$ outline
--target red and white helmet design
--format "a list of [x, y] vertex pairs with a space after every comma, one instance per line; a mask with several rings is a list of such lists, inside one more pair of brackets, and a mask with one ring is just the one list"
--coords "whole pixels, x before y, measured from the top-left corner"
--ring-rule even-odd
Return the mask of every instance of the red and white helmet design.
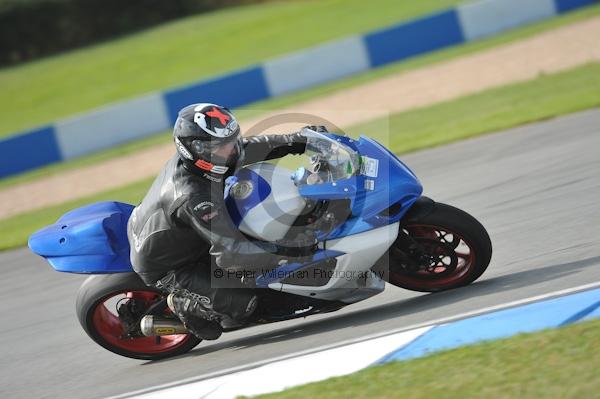
[[232, 136], [238, 131], [239, 126], [233, 115], [221, 107], [214, 104], [205, 103], [203, 104], [198, 104], [194, 109], [194, 121], [202, 130], [211, 135], [218, 138], [226, 138]]

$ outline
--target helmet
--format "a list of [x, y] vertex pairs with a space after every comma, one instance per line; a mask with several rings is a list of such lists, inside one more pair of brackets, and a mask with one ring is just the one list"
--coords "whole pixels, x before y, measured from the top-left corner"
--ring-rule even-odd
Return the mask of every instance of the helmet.
[[231, 112], [226, 108], [211, 103], [199, 103], [187, 106], [180, 110], [174, 128], [173, 135], [178, 154], [187, 169], [198, 174], [224, 175], [229, 171], [233, 172], [237, 164], [243, 160], [244, 153], [239, 125]]

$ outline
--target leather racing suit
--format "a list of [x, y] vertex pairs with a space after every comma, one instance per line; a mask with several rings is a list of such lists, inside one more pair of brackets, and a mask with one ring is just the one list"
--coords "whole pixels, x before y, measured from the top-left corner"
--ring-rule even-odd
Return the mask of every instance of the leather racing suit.
[[[224, 268], [237, 265], [247, 267], [265, 267], [286, 250], [275, 243], [248, 239], [234, 226], [225, 207], [224, 199], [225, 177], [207, 173], [199, 174], [189, 172], [177, 154], [166, 163], [143, 200], [134, 210], [128, 224], [128, 235], [131, 246], [131, 262], [135, 271], [147, 285], [155, 285], [168, 292], [184, 292], [193, 300], [201, 303], [206, 312], [202, 317], [219, 320], [220, 314], [235, 320], [242, 320], [250, 315], [254, 309], [251, 305], [253, 295], [251, 290], [240, 288], [220, 288], [211, 283], [211, 254], [215, 258], [218, 266]], [[244, 164], [279, 158], [289, 154], [302, 154], [306, 147], [306, 139], [300, 134], [268, 135], [243, 138], [245, 153]], [[309, 244], [303, 251], [313, 245]]]

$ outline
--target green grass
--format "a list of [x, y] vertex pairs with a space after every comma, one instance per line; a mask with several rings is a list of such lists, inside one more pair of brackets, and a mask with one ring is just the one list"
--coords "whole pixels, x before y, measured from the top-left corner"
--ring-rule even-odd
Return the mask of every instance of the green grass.
[[529, 37], [534, 35], [600, 15], [600, 4], [598, 4], [556, 17], [499, 34], [499, 35], [451, 47], [411, 58], [405, 61], [388, 65], [343, 79], [298, 92], [276, 98], [255, 103], [250, 106], [253, 110], [270, 110], [284, 107], [336, 92], [384, 77], [457, 58], [464, 55], [471, 54]]
[[[557, 116], [589, 108], [600, 107], [600, 63], [594, 63], [557, 74], [540, 76], [534, 80], [502, 87], [424, 108], [396, 114], [388, 118], [377, 119], [348, 129], [349, 134], [364, 133], [382, 141], [393, 151], [400, 154], [420, 149], [441, 145], [479, 135]], [[389, 134], [372, 134], [389, 126]]]
[[96, 195], [90, 196], [58, 205], [27, 213], [3, 220], [0, 220], [0, 250], [18, 247], [26, 245], [29, 235], [45, 226], [53, 223], [63, 214], [73, 209], [90, 203], [99, 201], [116, 200], [127, 203], [136, 204], [141, 200], [152, 183], [153, 179], [148, 179], [136, 183], [101, 193]]
[[4, 135], [61, 118], [111, 102], [178, 85], [256, 63], [292, 51], [351, 34], [363, 32], [454, 5], [461, 0], [422, 0], [418, 1], [372, 0], [368, 4], [361, 0], [324, 0], [320, 1], [281, 1], [233, 8], [186, 18], [119, 39], [23, 65], [0, 70], [0, 108], [2, 112], [0, 135]]
[[508, 398], [536, 399], [541, 398], [586, 398], [599, 397], [600, 386], [600, 320], [593, 320], [562, 328], [515, 336], [507, 339], [492, 341], [438, 353], [422, 358], [372, 367], [350, 375], [310, 384], [273, 394], [260, 396], [260, 398], [296, 399], [309, 398], [420, 398], [428, 399], [433, 398]]
[[[394, 64], [345, 79], [274, 99], [252, 104], [250, 110], [240, 109], [236, 113], [240, 119], [247, 115], [257, 116], [262, 111], [273, 110], [324, 95], [331, 94], [335, 92], [393, 74], [454, 58], [523, 38], [554, 28], [600, 15], [600, 5], [597, 5], [506, 33], [495, 37], [451, 48], [411, 59], [405, 62]], [[0, 189], [16, 184], [23, 183], [63, 172], [134, 152], [161, 143], [166, 143], [170, 141], [169, 133], [154, 135], [154, 136], [73, 160], [48, 166], [0, 180]]]
[[[576, 111], [600, 106], [600, 64], [595, 63], [558, 74], [538, 77], [534, 80], [487, 91], [433, 106], [397, 114], [388, 119], [379, 119], [348, 129], [350, 134], [363, 133], [380, 140], [396, 153], [402, 153], [435, 146], [497, 130], [549, 118]], [[53, 222], [66, 211], [86, 203], [109, 199], [133, 203], [139, 202], [150, 185], [150, 179], [138, 183], [49, 208], [14, 216], [8, 219], [0, 220], [0, 249], [8, 249], [23, 245], [31, 233], [40, 228]]]

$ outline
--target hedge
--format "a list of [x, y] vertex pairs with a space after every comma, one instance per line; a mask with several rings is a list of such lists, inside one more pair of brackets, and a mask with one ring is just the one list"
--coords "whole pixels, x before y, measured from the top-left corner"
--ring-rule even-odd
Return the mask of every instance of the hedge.
[[210, 11], [216, 9], [246, 3], [257, 2], [261, 0], [0, 0], [0, 66], [10, 65], [93, 43], [188, 15]]

